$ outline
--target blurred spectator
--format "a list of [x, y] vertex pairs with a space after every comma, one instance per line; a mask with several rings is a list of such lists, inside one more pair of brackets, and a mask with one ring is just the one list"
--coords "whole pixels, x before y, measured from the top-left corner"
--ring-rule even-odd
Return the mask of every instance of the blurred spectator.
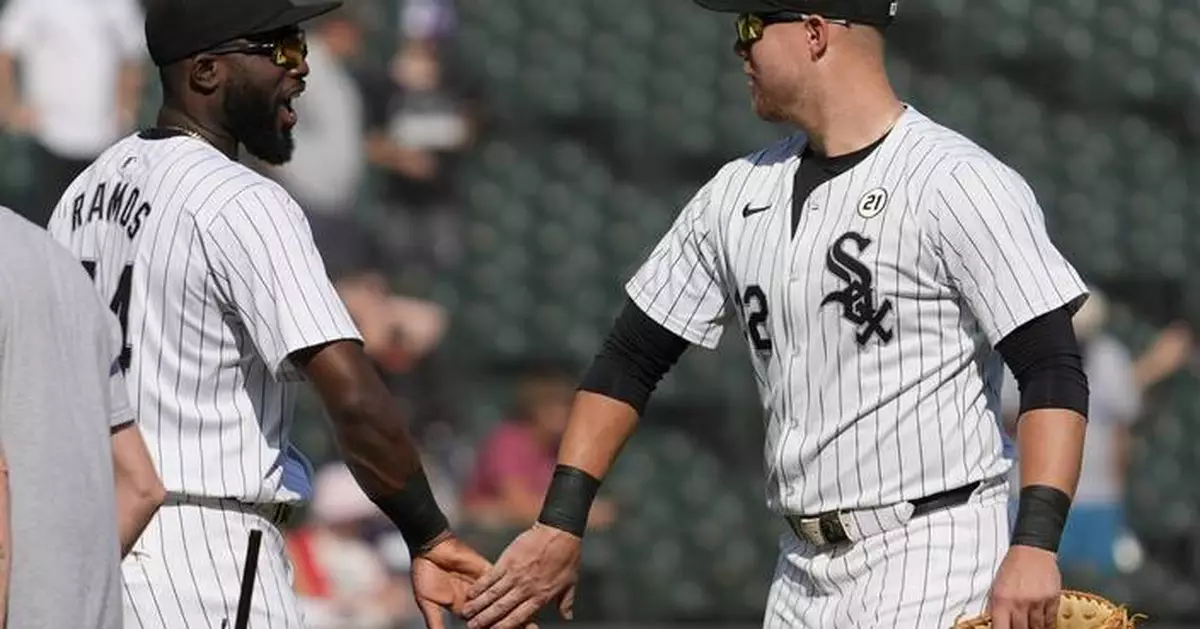
[[[1145, 352], [1135, 361], [1124, 344], [1105, 330], [1109, 305], [1104, 294], [1094, 288], [1091, 296], [1073, 319], [1090, 387], [1089, 418], [1079, 482], [1058, 554], [1062, 568], [1106, 575], [1115, 571], [1114, 546], [1126, 532], [1123, 503], [1131, 440], [1130, 430], [1143, 411], [1143, 397], [1148, 390], [1181, 368], [1191, 353], [1192, 339], [1187, 327], [1175, 324], [1163, 330]], [[1004, 401], [1006, 427], [1010, 435], [1014, 433], [1019, 394], [1011, 373], [1005, 372]], [[1015, 460], [1012, 475], [1013, 486], [1018, 487], [1019, 465]]]
[[387, 237], [389, 247], [395, 247], [404, 257], [405, 265], [416, 265], [417, 270], [436, 273], [453, 265], [459, 256], [457, 167], [463, 153], [472, 143], [473, 123], [464, 97], [445, 80], [435, 42], [425, 39], [406, 39], [392, 60], [389, 76], [363, 77], [367, 95], [368, 126], [367, 151], [370, 162], [384, 171], [382, 201], [390, 227]]
[[452, 0], [404, 0], [400, 13], [400, 39], [440, 39], [451, 35], [457, 25], [455, 8]]
[[359, 239], [362, 235], [355, 228], [353, 216], [366, 175], [366, 160], [363, 151], [365, 132], [362, 94], [350, 68], [362, 51], [363, 31], [358, 13], [359, 3], [353, 2], [314, 21], [307, 30], [309, 72], [304, 93], [294, 103], [299, 119], [292, 132], [296, 147], [290, 162], [276, 169], [276, 178], [286, 187], [308, 214], [319, 243], [323, 236], [335, 262], [341, 263], [344, 256], [353, 256], [357, 243], [346, 241]]
[[144, 50], [142, 9], [135, 0], [8, 0], [0, 14], [0, 120], [9, 133], [31, 135], [35, 178], [31, 197], [20, 213], [43, 228], [65, 187], [104, 149], [136, 125], [142, 91]]
[[355, 211], [364, 186], [366, 171], [363, 101], [359, 85], [350, 70], [362, 52], [365, 4], [352, 2], [313, 23], [308, 32], [310, 70], [304, 95], [295, 102], [299, 120], [293, 132], [297, 147], [290, 163], [270, 170], [270, 174], [292, 193], [307, 213], [316, 242], [332, 279], [364, 338], [367, 353], [386, 370], [394, 373], [407, 372], [441, 340], [446, 324], [446, 315], [437, 304], [391, 294], [387, 279], [395, 264]]
[[371, 530], [388, 525], [387, 520], [361, 490], [344, 464], [338, 463], [325, 466], [316, 477], [309, 524], [289, 534], [287, 544], [296, 574], [295, 583], [309, 626], [313, 629], [390, 629], [407, 620], [419, 617], [407, 580], [390, 569], [378, 547], [368, 541]]
[[[501, 424], [480, 448], [475, 469], [466, 489], [462, 506], [464, 517], [482, 526], [502, 528], [528, 526], [536, 520], [556, 464], [557, 450], [567, 425], [575, 391], [575, 383], [568, 372], [558, 367], [538, 365], [525, 371], [518, 382], [515, 416]], [[614, 522], [616, 513], [614, 504], [599, 497], [594, 504], [590, 515], [589, 528], [605, 528]]]

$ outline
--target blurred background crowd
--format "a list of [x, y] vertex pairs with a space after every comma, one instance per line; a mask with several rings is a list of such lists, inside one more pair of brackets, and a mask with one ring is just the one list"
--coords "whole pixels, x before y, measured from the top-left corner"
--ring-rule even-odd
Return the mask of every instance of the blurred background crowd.
[[[263, 170], [284, 185], [306, 210], [329, 271], [364, 335], [368, 349], [408, 410], [440, 501], [464, 536], [491, 557], [537, 516], [574, 386], [621, 304], [621, 285], [693, 192], [723, 162], [788, 132], [754, 119], [732, 46], [732, 24], [683, 0], [347, 0], [345, 9], [310, 26], [308, 89], [298, 102], [297, 155], [286, 168]], [[1097, 291], [1076, 322], [1094, 392], [1083, 475], [1061, 554], [1067, 587], [1094, 589], [1168, 624], [1200, 622], [1200, 368], [1192, 336], [1200, 306], [1200, 279], [1190, 271], [1200, 259], [1200, 189], [1189, 178], [1200, 169], [1200, 4], [1191, 0], [906, 0], [890, 37], [890, 73], [902, 97], [935, 119], [963, 132], [1024, 173], [1041, 199], [1052, 235]], [[593, 510], [576, 610], [577, 622], [617, 625], [716, 622], [753, 626], [759, 622], [782, 525], [763, 506], [760, 411], [742, 346], [734, 336], [716, 352], [691, 351], [663, 384]], [[143, 49], [139, 0], [2, 0], [0, 33], [0, 202], [41, 222], [74, 174], [121, 134], [152, 123], [158, 90]], [[314, 501], [289, 532], [297, 583], [316, 629], [385, 629], [420, 625], [408, 591], [406, 548], [340, 465], [315, 396], [305, 401], [294, 439], [318, 466]]]

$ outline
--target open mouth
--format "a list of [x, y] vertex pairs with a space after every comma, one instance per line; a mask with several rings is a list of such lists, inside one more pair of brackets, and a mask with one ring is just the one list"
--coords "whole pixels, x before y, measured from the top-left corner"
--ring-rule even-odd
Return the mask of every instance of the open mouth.
[[280, 124], [285, 132], [295, 126], [300, 117], [296, 115], [296, 111], [292, 104], [293, 96], [280, 103]]
[[281, 127], [285, 130], [289, 130], [295, 126], [299, 120], [293, 104], [294, 99], [300, 95], [299, 90], [286, 98], [279, 104], [279, 118]]

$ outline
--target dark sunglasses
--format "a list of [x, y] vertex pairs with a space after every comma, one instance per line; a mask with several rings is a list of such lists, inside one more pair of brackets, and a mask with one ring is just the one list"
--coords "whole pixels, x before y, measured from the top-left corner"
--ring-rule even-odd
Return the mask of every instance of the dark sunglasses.
[[247, 54], [268, 56], [275, 65], [291, 70], [299, 67], [304, 61], [308, 53], [306, 41], [303, 31], [294, 31], [266, 41], [256, 42], [243, 42], [224, 44], [205, 52], [209, 54], [219, 55], [224, 54]]
[[[738, 15], [735, 23], [737, 38], [734, 49], [745, 50], [762, 37], [765, 27], [771, 24], [789, 22], [800, 22], [811, 18], [812, 14], [788, 11], [780, 11], [768, 13], [746, 13]], [[826, 18], [828, 22], [849, 26], [851, 22], [847, 20]]]

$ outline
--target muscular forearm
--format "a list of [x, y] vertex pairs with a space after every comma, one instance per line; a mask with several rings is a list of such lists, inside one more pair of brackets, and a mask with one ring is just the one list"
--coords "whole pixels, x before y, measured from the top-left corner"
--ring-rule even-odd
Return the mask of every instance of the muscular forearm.
[[1018, 441], [1021, 454], [1020, 463], [1021, 483], [1023, 487], [1038, 485], [1054, 487], [1073, 497], [1079, 478], [1086, 423], [1083, 417], [1072, 411], [1053, 409], [1040, 409], [1026, 412], [1021, 416], [1018, 426]]
[[576, 395], [569, 425], [560, 447], [558, 460], [560, 464], [579, 468], [599, 480], [605, 477], [623, 446], [636, 427], [638, 415], [634, 408], [627, 404], [599, 394], [583, 391]]
[[338, 341], [300, 351], [293, 356], [317, 389], [331, 418], [334, 437], [345, 462], [363, 491], [397, 526], [414, 555], [428, 551], [450, 535], [449, 525], [435, 500], [425, 477], [418, 451], [409, 435], [398, 407], [358, 343], [351, 341]]
[[404, 427], [404, 421], [394, 403], [380, 391], [373, 391], [366, 394], [367, 399], [360, 402], [333, 406], [330, 410], [332, 415], [334, 437], [346, 463], [366, 494], [374, 498], [400, 491], [410, 478], [422, 470], [419, 453]]

